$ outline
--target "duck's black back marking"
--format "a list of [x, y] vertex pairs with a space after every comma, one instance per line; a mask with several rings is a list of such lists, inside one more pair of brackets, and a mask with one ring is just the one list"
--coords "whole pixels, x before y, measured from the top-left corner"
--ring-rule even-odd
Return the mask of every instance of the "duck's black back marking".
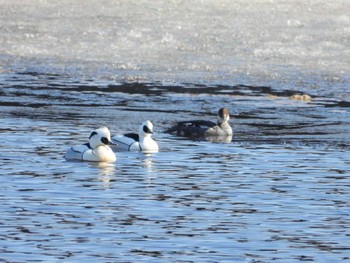
[[210, 121], [200, 120], [194, 120], [192, 121], [182, 121], [177, 123], [177, 126], [182, 127], [180, 126], [185, 126], [190, 127], [188, 126], [200, 127], [204, 126], [209, 127], [213, 127], [217, 124], [215, 123]]
[[124, 134], [124, 136], [135, 140], [135, 141], [139, 141], [139, 135], [134, 133], [127, 133], [129, 134]]
[[92, 148], [89, 143], [85, 143], [84, 145], [88, 147], [89, 149], [93, 149]]

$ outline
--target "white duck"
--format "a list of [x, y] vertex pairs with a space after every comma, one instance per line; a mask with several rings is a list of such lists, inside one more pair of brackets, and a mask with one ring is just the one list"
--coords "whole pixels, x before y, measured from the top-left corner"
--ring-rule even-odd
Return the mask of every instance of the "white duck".
[[112, 137], [112, 142], [118, 144], [118, 149], [130, 151], [141, 151], [147, 153], [154, 152], [158, 152], [159, 148], [157, 142], [152, 138], [153, 130], [153, 125], [151, 121], [147, 120], [147, 121], [141, 124], [139, 128], [138, 134], [134, 133], [129, 133], [122, 135], [117, 135]]
[[112, 162], [116, 161], [116, 155], [108, 145], [113, 143], [111, 140], [109, 128], [105, 127], [101, 127], [91, 132], [89, 139], [89, 143], [84, 144], [82, 145], [74, 146], [69, 149], [64, 156], [66, 160], [78, 160], [82, 161], [103, 162]]
[[217, 119], [217, 123], [209, 121], [201, 120], [183, 121], [177, 122], [174, 126], [167, 130], [167, 132], [172, 133], [177, 133], [178, 135], [190, 137], [201, 137], [224, 136], [232, 136], [232, 129], [228, 122], [230, 118], [229, 112], [227, 108], [221, 108], [218, 112]]

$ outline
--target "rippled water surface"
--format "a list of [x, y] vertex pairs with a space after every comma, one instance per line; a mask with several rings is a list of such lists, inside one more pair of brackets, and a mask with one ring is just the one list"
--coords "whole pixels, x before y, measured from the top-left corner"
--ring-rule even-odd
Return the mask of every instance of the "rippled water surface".
[[[350, 261], [349, 230], [350, 173], [348, 106], [346, 102], [315, 97], [311, 102], [289, 99], [293, 91], [283, 92], [266, 87], [181, 85], [170, 86], [154, 83], [104, 83], [92, 80], [75, 80], [59, 76], [49, 76], [27, 72], [22, 74], [6, 75], [1, 93], [1, 171], [0, 234], [1, 260], [5, 262], [43, 261], [48, 262], [172, 262], [293, 262], [300, 261], [331, 262]], [[155, 123], [156, 137], [161, 149], [160, 153], [150, 154], [119, 152], [115, 164], [100, 164], [64, 161], [63, 155], [68, 146], [85, 142], [91, 130], [101, 124], [108, 124], [113, 134], [137, 130], [139, 123], [149, 118]], [[176, 120], [201, 117], [215, 120], [215, 110], [223, 104], [230, 109], [235, 133], [231, 143], [219, 143], [178, 137], [162, 132]]]
[[[232, 1], [226, 0], [208, 1], [76, 0], [72, 1], [0, 0], [0, 262], [163, 262], [350, 262], [350, 109], [349, 44], [350, 30], [349, 1], [337, 0], [288, 1], [268, 0]], [[101, 125], [107, 125], [113, 134], [137, 131], [140, 124], [148, 119], [153, 121], [160, 152], [152, 154], [118, 152], [116, 164], [102, 164], [65, 161], [63, 156], [68, 147], [86, 142], [91, 131]], [[234, 132], [233, 141], [223, 142], [178, 137], [164, 132], [177, 120], [204, 119], [215, 121], [217, 110], [223, 106], [229, 109]]]

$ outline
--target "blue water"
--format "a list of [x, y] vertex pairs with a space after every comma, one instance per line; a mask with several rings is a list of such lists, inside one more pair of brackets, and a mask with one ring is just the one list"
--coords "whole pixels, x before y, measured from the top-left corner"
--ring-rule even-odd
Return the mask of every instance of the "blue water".
[[[350, 143], [349, 42], [349, 1], [305, 1], [299, 2], [269, 1], [124, 1], [24, 1], [0, 1], [0, 235], [0, 262], [283, 262], [350, 262]], [[70, 146], [87, 142], [90, 132], [101, 125], [107, 125], [113, 134], [137, 131], [139, 124], [149, 119], [153, 122], [160, 152], [152, 154], [118, 152], [116, 164], [102, 164], [66, 161], [62, 156]], [[203, 119], [215, 121], [217, 110], [222, 107], [229, 108], [234, 134], [232, 141], [220, 142], [179, 137], [163, 132], [178, 120]]]
[[[332, 262], [349, 261], [349, 239], [350, 161], [348, 139], [348, 120], [342, 117], [348, 114], [348, 108], [337, 107], [335, 102], [319, 99], [312, 102], [295, 101], [281, 96], [277, 98], [266, 97], [262, 92], [247, 92], [247, 86], [230, 90], [248, 94], [235, 97], [235, 104], [228, 104], [232, 96], [222, 94], [229, 87], [215, 88], [219, 95], [202, 92], [202, 95], [191, 95], [181, 88], [164, 87], [163, 92], [156, 95], [142, 95], [126, 85], [133, 93], [129, 94], [101, 86], [95, 90], [88, 90], [91, 85], [81, 84], [76, 87], [64, 84], [55, 88], [35, 86], [25, 87], [18, 84], [7, 87], [2, 103], [0, 151], [1, 176], [0, 229], [1, 261], [8, 262], [97, 262], [294, 262], [299, 261]], [[85, 142], [90, 132], [96, 125], [107, 124], [113, 133], [134, 131], [144, 119], [152, 119], [155, 124], [156, 138], [161, 150], [154, 154], [119, 152], [115, 164], [100, 164], [64, 161], [63, 154], [69, 146]], [[230, 143], [219, 143], [177, 137], [163, 132], [174, 120], [191, 116], [215, 119], [215, 112], [202, 111], [209, 105], [218, 106], [223, 100], [231, 110], [235, 135]], [[147, 84], [139, 91], [158, 92], [163, 87]], [[291, 116], [285, 124], [283, 116]], [[186, 106], [191, 99], [191, 109]], [[190, 86], [183, 86], [192, 92]]]

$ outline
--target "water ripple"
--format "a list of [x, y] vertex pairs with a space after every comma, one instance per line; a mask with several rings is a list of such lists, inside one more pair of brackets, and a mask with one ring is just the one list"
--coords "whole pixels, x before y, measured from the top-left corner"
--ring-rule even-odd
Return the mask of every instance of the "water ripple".
[[[162, 129], [189, 112], [195, 117], [206, 115], [215, 118], [214, 112], [207, 112], [208, 103], [215, 107], [232, 100], [222, 96], [199, 95], [193, 98], [183, 91], [183, 97], [170, 91], [158, 94], [160, 86], [150, 96], [121, 93], [114, 86], [97, 92], [85, 88], [77, 87], [72, 94], [63, 87], [52, 90], [43, 88], [35, 95], [35, 89], [14, 87], [6, 90], [6, 96], [1, 98], [2, 124], [0, 141], [1, 157], [0, 229], [0, 260], [6, 262], [45, 261], [94, 262], [266, 262], [274, 261], [283, 262], [307, 261], [330, 262], [349, 260], [349, 211], [350, 189], [348, 143], [346, 135], [348, 121], [342, 118], [348, 109], [340, 108], [335, 112], [318, 103], [297, 102], [284, 98], [272, 100], [263, 94], [234, 97], [234, 104], [241, 109], [235, 112], [233, 120], [236, 134], [231, 143], [215, 143], [203, 140], [188, 140], [163, 133]], [[69, 145], [85, 142], [91, 128], [100, 123], [108, 123], [113, 132], [130, 131], [146, 118], [155, 119], [156, 137], [161, 149], [159, 153], [150, 154], [119, 152], [116, 164], [96, 164], [64, 161], [63, 155]], [[9, 105], [15, 96], [19, 96], [18, 104]], [[67, 97], [76, 102], [64, 106]], [[189, 99], [192, 103], [191, 109], [184, 106]], [[290, 115], [288, 121], [281, 117], [281, 113]], [[104, 97], [117, 98], [114, 103]], [[168, 104], [169, 108], [158, 108], [163, 104]]]

